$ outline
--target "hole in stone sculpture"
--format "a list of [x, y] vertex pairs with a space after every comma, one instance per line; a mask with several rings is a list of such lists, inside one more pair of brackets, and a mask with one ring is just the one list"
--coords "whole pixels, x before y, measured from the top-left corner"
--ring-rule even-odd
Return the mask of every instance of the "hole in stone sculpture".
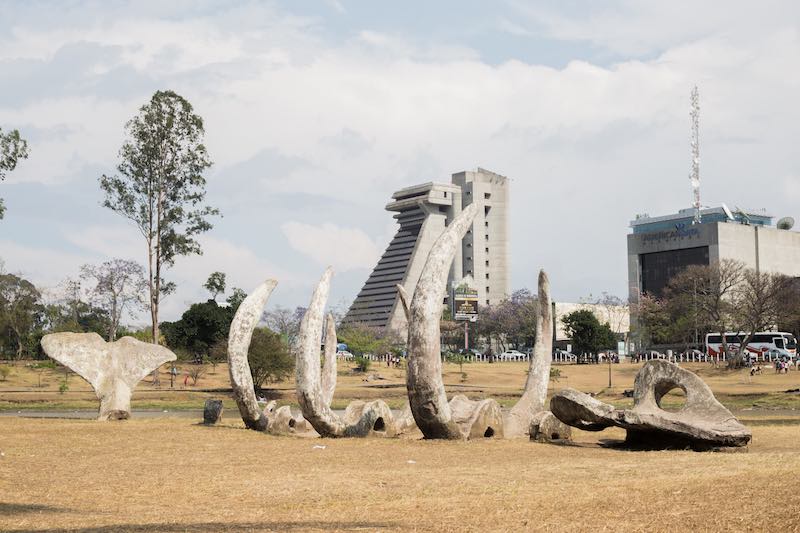
[[551, 434], [551, 440], [558, 440], [560, 439], [560, 435], [558, 433], [554, 432], [552, 433]]
[[385, 431], [385, 425], [384, 420], [382, 417], [378, 417], [373, 426], [373, 430], [381, 432]]
[[662, 409], [669, 412], [679, 412], [684, 408], [686, 401], [686, 394], [684, 389], [680, 386], [670, 382], [671, 387], [661, 386], [656, 387], [656, 394], [655, 396], [658, 406]]
[[486, 438], [490, 438], [494, 436], [494, 429], [491, 427], [487, 427], [486, 432], [485, 430], [484, 437]]
[[290, 428], [294, 428], [296, 424], [296, 420], [292, 418], [291, 418], [288, 423], [288, 425]]

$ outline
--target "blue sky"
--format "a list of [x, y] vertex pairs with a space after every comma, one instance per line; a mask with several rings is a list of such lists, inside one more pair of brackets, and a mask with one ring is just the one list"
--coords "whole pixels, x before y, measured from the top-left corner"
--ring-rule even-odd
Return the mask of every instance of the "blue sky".
[[549, 270], [556, 299], [567, 301], [603, 292], [626, 295], [625, 234], [635, 213], [664, 214], [689, 205], [688, 100], [692, 85], [699, 84], [701, 96], [701, 178], [704, 203], [768, 209], [777, 216], [800, 215], [800, 172], [796, 153], [800, 116], [796, 98], [800, 91], [800, 10], [794, 2], [381, 2], [334, 0], [326, 2], [0, 2], [0, 128], [18, 128], [31, 143], [31, 157], [0, 185], [8, 210], [0, 226], [0, 255], [7, 271], [20, 272], [55, 294], [59, 279], [77, 274], [80, 265], [118, 256], [144, 261], [144, 243], [133, 226], [101, 206], [97, 177], [114, 171], [125, 123], [157, 89], [171, 88], [188, 99], [205, 121], [208, 148], [215, 165], [208, 174], [208, 201], [225, 214], [202, 239], [205, 255], [181, 259], [167, 275], [180, 289], [164, 303], [164, 319], [175, 318], [188, 303], [206, 297], [201, 283], [215, 269], [227, 272], [229, 285], [250, 289], [267, 276], [279, 278], [272, 305], [303, 305], [326, 264], [336, 267], [331, 303], [345, 305], [356, 295], [395, 229], [391, 215], [382, 209], [395, 189], [426, 181], [447, 181], [451, 173], [480, 166], [511, 177], [511, 286], [534, 287], [538, 268]]

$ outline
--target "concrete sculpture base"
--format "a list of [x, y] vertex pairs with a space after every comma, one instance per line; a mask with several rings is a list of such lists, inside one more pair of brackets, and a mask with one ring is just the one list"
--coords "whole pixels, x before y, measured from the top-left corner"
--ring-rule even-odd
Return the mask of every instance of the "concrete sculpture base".
[[530, 440], [543, 443], [556, 442], [566, 442], [571, 441], [571, 430], [570, 426], [563, 423], [549, 411], [541, 411], [532, 418], [529, 430]]
[[453, 422], [458, 426], [462, 438], [466, 439], [485, 438], [504, 438], [504, 428], [502, 412], [499, 404], [494, 399], [470, 400], [464, 395], [454, 395], [449, 402]]
[[163, 364], [176, 359], [175, 354], [165, 347], [145, 342], [126, 336], [114, 342], [107, 342], [97, 333], [73, 333], [65, 332], [45, 335], [41, 341], [41, 345], [48, 356], [66, 366], [82, 377], [92, 386], [100, 403], [98, 420], [111, 420], [126, 419], [130, 417], [130, 401], [132, 393], [139, 381]]

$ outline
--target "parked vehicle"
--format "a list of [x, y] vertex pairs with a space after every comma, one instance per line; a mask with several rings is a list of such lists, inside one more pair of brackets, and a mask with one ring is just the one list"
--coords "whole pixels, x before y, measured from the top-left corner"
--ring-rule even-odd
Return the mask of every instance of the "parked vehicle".
[[[751, 359], [762, 359], [780, 357], [787, 357], [792, 360], [797, 357], [797, 341], [793, 334], [786, 332], [756, 332], [746, 346], [746, 352], [750, 354]], [[706, 337], [706, 351], [709, 356], [722, 355], [722, 335], [718, 333], [708, 333]], [[749, 333], [743, 332], [725, 332], [725, 339], [731, 352], [737, 351]]]
[[517, 350], [511, 349], [507, 350], [499, 355], [499, 359], [505, 361], [518, 361], [525, 360], [527, 356], [523, 353]]
[[347, 361], [353, 360], [354, 358], [353, 354], [348, 351], [344, 350], [340, 351], [338, 351], [336, 355], [338, 360], [339, 359]]

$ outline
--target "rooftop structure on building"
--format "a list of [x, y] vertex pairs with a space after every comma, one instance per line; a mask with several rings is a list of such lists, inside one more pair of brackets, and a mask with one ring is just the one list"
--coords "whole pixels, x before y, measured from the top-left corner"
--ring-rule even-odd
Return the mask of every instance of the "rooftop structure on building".
[[447, 226], [468, 204], [477, 203], [480, 208], [472, 226], [465, 235], [453, 261], [447, 286], [466, 283], [477, 290], [479, 305], [493, 305], [499, 303], [509, 293], [507, 224], [508, 178], [478, 167], [476, 171], [464, 171], [452, 175], [450, 183], [425, 183], [401, 189], [394, 193], [385, 210], [392, 211], [399, 226], [396, 233], [345, 316], [344, 323], [363, 323], [373, 326], [389, 328], [401, 333], [406, 332], [407, 322], [397, 296], [396, 284], [402, 284], [409, 294], [413, 293], [425, 262], [433, 244]]

